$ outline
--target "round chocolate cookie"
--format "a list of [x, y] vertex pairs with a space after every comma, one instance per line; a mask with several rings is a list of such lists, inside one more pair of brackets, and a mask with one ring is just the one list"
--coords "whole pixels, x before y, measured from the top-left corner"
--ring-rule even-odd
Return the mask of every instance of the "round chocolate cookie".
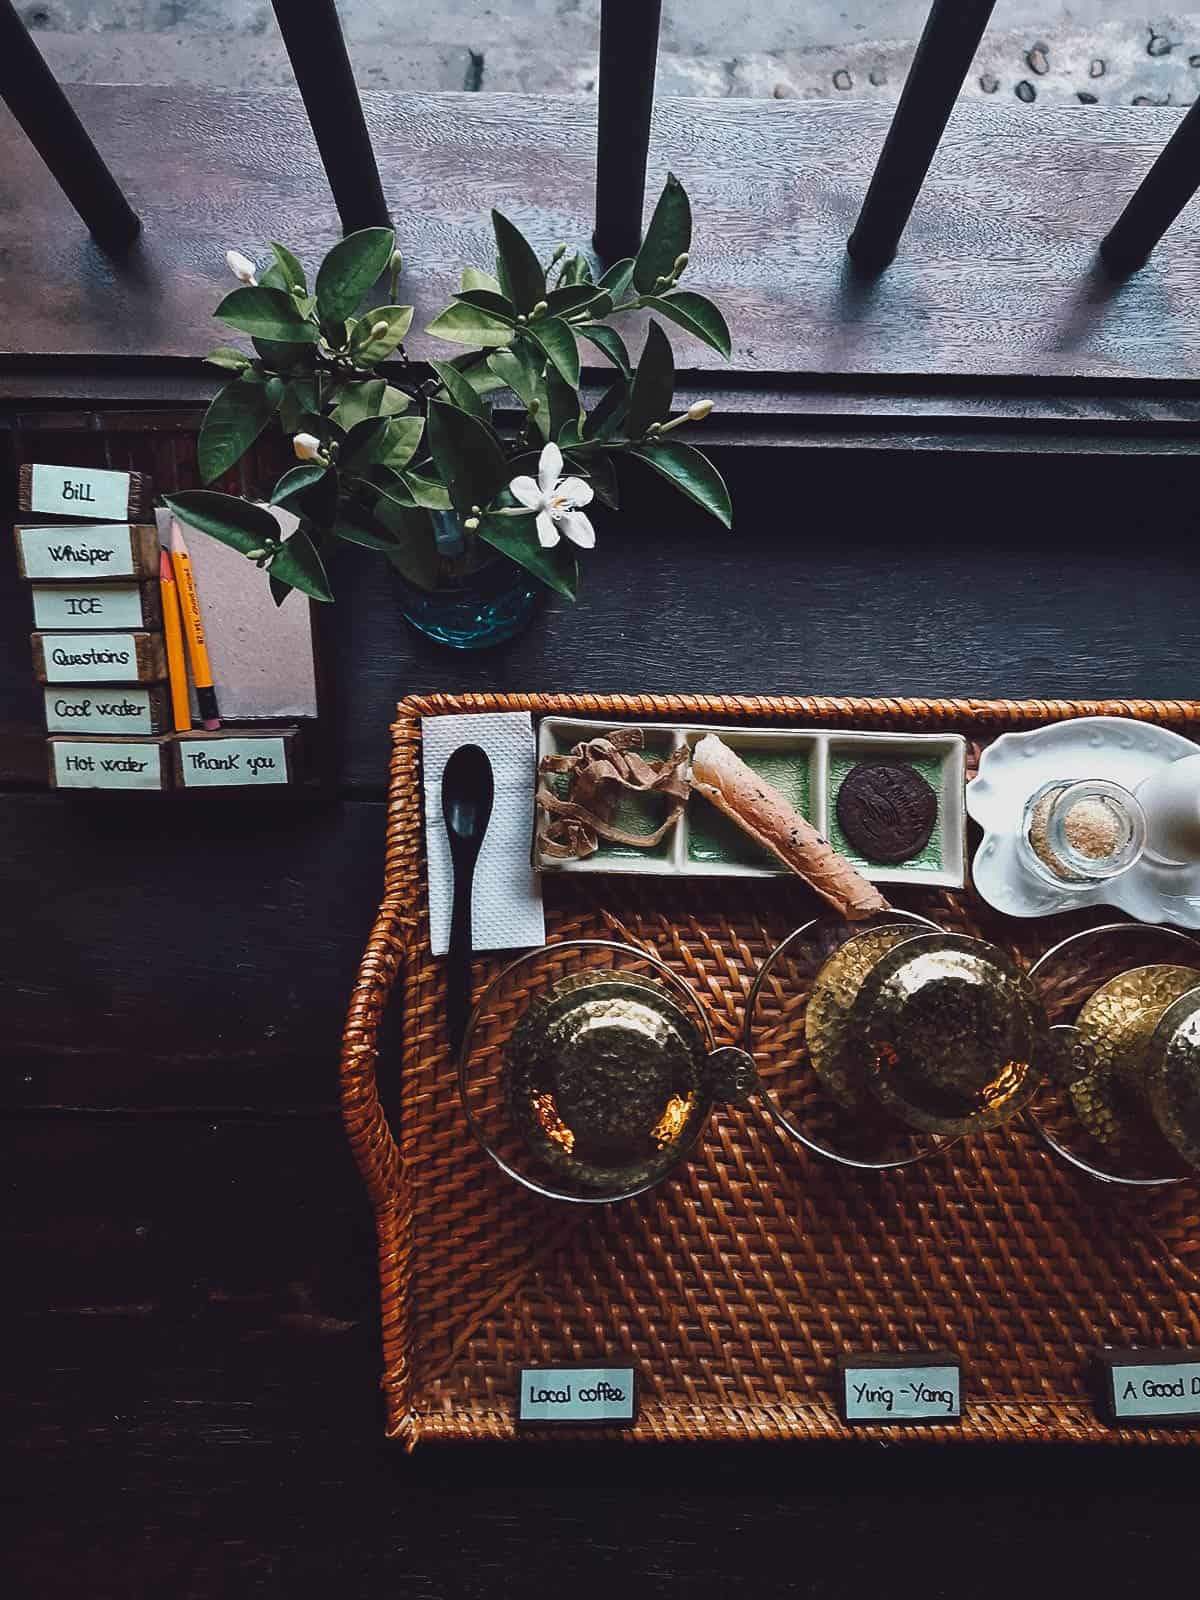
[[919, 773], [909, 766], [886, 764], [861, 764], [852, 769], [839, 788], [836, 805], [838, 822], [849, 844], [868, 861], [891, 864], [899, 863], [918, 855], [929, 841], [937, 818], [938, 800], [935, 791]]

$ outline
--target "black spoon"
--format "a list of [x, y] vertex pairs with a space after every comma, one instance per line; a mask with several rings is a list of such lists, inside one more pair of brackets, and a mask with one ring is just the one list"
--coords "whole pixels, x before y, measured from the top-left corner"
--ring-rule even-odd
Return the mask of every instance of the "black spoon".
[[444, 769], [442, 783], [442, 810], [454, 871], [454, 891], [450, 938], [447, 958], [448, 1026], [451, 1048], [457, 1056], [465, 1036], [470, 1006], [472, 949], [472, 895], [475, 866], [489, 824], [494, 798], [494, 779], [491, 763], [485, 751], [476, 745], [463, 745], [452, 753]]

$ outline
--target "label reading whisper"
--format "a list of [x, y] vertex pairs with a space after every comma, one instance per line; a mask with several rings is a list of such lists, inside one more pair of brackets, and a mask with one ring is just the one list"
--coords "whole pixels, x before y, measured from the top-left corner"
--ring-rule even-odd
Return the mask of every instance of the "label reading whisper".
[[129, 516], [130, 477], [128, 473], [108, 470], [33, 464], [31, 474], [31, 512], [43, 514], [61, 514], [119, 521]]
[[27, 526], [17, 529], [25, 578], [32, 580], [72, 580], [130, 577], [134, 573], [133, 543], [130, 525], [126, 523], [108, 526], [42, 527]]
[[592, 1425], [618, 1426], [632, 1424], [636, 1419], [636, 1382], [634, 1369], [626, 1367], [609, 1368], [564, 1366], [549, 1368], [524, 1368], [520, 1370], [517, 1423], [542, 1427]]

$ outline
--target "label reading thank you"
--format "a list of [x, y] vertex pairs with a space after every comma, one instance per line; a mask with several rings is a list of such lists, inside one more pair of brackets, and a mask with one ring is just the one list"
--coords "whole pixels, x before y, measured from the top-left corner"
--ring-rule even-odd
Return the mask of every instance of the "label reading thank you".
[[521, 1370], [517, 1422], [541, 1426], [593, 1424], [617, 1425], [633, 1423], [636, 1415], [635, 1373], [632, 1368], [557, 1367]]

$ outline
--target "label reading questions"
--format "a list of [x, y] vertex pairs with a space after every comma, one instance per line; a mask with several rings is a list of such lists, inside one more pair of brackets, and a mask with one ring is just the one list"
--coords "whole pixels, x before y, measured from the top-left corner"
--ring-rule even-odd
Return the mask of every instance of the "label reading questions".
[[45, 634], [42, 639], [46, 682], [114, 682], [136, 681], [139, 674], [136, 642], [129, 634]]
[[630, 1425], [636, 1420], [636, 1382], [634, 1369], [626, 1367], [611, 1368], [562, 1366], [564, 1367], [520, 1369], [517, 1424], [541, 1427], [561, 1425], [577, 1426], [601, 1424], [607, 1426]]
[[1200, 1350], [1180, 1351], [1104, 1352], [1100, 1359], [1105, 1388], [1104, 1399], [1108, 1420], [1115, 1423], [1126, 1421], [1200, 1421]]
[[958, 1362], [950, 1356], [922, 1357], [912, 1356], [845, 1358], [839, 1374], [841, 1408], [844, 1421], [851, 1422], [953, 1422], [961, 1419], [961, 1374]]

